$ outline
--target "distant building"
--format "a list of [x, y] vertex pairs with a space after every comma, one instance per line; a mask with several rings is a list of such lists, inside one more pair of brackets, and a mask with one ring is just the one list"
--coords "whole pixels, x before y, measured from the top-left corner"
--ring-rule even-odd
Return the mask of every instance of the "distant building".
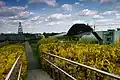
[[[97, 34], [103, 39], [103, 43], [107, 44], [114, 43], [118, 42], [120, 39], [120, 30], [118, 28], [117, 31], [113, 29], [109, 29], [106, 31], [96, 31]], [[93, 34], [89, 34], [91, 35], [83, 35], [82, 38], [84, 38], [91, 39], [89, 38], [97, 40]]]
[[78, 40], [82, 39], [93, 40], [98, 41], [101, 45], [102, 43], [106, 44], [115, 43], [119, 41], [120, 41], [120, 28], [117, 28], [117, 31], [113, 29], [109, 29], [106, 31], [95, 31], [95, 27], [94, 25], [94, 30], [90, 27], [92, 26], [90, 26], [87, 24], [88, 25], [84, 24], [74, 24], [68, 31], [67, 33], [61, 33], [57, 35], [51, 36], [48, 37], [56, 37], [69, 36], [75, 38], [80, 38]]

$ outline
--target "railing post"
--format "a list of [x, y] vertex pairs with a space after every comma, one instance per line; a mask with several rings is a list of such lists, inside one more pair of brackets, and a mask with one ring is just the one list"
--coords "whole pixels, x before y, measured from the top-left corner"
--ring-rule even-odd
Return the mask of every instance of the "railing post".
[[52, 69], [52, 76], [53, 80], [55, 80], [55, 71], [53, 67]]

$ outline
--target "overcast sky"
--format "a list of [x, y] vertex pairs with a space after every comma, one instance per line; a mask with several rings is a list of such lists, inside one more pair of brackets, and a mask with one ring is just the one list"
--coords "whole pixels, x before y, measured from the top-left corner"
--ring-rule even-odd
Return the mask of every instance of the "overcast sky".
[[17, 31], [18, 26], [18, 22], [21, 21], [22, 23], [24, 33], [25, 32], [35, 33], [38, 32], [67, 32], [72, 25], [76, 23], [88, 23], [92, 25], [95, 24], [96, 26], [96, 30], [105, 30], [109, 28], [115, 28], [120, 27], [120, 0], [0, 0], [0, 33], [4, 33], [7, 32], [7, 33], [11, 32], [16, 33]]

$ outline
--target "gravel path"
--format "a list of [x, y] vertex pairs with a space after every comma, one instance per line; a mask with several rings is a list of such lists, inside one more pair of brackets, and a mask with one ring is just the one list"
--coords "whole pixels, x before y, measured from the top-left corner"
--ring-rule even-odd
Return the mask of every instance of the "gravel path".
[[27, 80], [54, 80], [52, 79], [51, 79], [49, 75], [47, 73], [40, 69], [40, 66], [38, 61], [34, 58], [32, 50], [28, 42], [25, 42], [25, 48], [28, 58], [28, 73]]

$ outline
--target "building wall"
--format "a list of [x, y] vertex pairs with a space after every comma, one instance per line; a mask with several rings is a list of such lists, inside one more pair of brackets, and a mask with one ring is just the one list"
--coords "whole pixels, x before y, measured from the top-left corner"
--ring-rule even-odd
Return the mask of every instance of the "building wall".
[[[103, 40], [103, 42], [104, 44], [109, 43], [116, 43], [120, 38], [120, 31], [96, 31], [96, 32]], [[88, 35], [83, 35], [82, 38], [84, 38], [91, 39], [91, 38], [96, 40], [96, 37], [92, 34]], [[113, 32], [113, 34], [112, 34], [109, 32]], [[108, 39], [112, 38], [111, 39], [111, 40]]]
[[120, 39], [120, 31], [115, 31], [115, 35], [114, 40], [115, 38], [114, 42], [118, 42]]
[[[100, 34], [100, 36], [103, 40], [103, 43], [115, 43], [119, 40], [120, 36], [120, 31], [112, 31], [113, 33], [113, 35], [109, 35], [111, 31], [99, 31], [97, 32], [99, 36]], [[112, 38], [112, 40], [111, 41], [107, 41], [107, 38]], [[107, 35], [108, 35], [108, 36], [107, 37]]]

